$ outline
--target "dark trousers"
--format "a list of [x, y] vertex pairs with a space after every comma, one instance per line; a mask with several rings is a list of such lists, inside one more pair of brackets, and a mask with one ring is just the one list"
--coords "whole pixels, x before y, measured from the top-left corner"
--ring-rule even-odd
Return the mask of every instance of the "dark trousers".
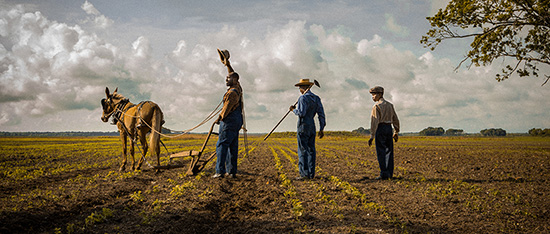
[[375, 136], [375, 141], [377, 157], [379, 163], [380, 171], [380, 177], [384, 179], [391, 178], [393, 177], [394, 163], [393, 137], [393, 132], [391, 124], [379, 124]]
[[302, 177], [314, 178], [315, 174], [316, 155], [315, 142], [315, 138], [316, 134], [315, 130], [315, 126], [313, 124], [313, 128], [307, 127], [302, 126], [302, 128], [298, 128], [297, 138], [298, 144], [298, 156], [299, 160], [298, 164], [299, 168], [299, 172]]

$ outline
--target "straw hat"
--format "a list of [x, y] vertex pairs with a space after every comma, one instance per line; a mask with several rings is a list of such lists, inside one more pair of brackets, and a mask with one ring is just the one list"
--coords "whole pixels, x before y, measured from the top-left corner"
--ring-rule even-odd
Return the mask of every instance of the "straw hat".
[[300, 79], [299, 83], [295, 84], [295, 86], [309, 86], [314, 84], [312, 81], [311, 83], [309, 79]]

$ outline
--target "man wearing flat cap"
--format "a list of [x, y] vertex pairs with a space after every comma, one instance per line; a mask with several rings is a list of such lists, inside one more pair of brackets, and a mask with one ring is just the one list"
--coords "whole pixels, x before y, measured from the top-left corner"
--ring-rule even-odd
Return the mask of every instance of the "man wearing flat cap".
[[323, 131], [326, 124], [325, 119], [325, 115], [322, 103], [320, 98], [309, 90], [314, 84], [307, 79], [301, 79], [299, 83], [294, 85], [299, 88], [302, 94], [299, 98], [296, 106], [291, 106], [290, 110], [299, 117], [297, 127], [297, 135], [299, 164], [299, 170], [300, 176], [295, 179], [299, 180], [310, 179], [314, 178], [315, 174], [316, 151], [315, 146], [316, 126], [315, 128], [314, 117], [317, 113], [320, 127], [319, 136], [321, 139], [324, 135]]
[[236, 178], [237, 168], [239, 131], [243, 125], [243, 119], [242, 110], [243, 106], [242, 97], [242, 89], [239, 82], [239, 76], [232, 68], [229, 61], [229, 52], [226, 50], [218, 50], [221, 61], [228, 68], [228, 74], [225, 81], [228, 88], [223, 98], [223, 107], [216, 122], [219, 123], [219, 135], [216, 147], [217, 160], [216, 163], [216, 172], [213, 176], [213, 178], [220, 178], [226, 175], [232, 178]]
[[[394, 161], [394, 154], [392, 137], [397, 143], [400, 125], [399, 120], [395, 111], [393, 104], [387, 101], [383, 97], [384, 91], [383, 87], [375, 86], [369, 90], [375, 103], [372, 109], [371, 116], [371, 135], [367, 145], [371, 146], [374, 138], [375, 140], [376, 151], [380, 169], [380, 175], [375, 179], [380, 180], [390, 179], [393, 177]], [[394, 130], [391, 129], [393, 124]]]

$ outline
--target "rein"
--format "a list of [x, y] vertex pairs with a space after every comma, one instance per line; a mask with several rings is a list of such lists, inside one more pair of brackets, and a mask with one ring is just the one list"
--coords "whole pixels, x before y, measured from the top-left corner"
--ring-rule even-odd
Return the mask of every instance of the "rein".
[[[160, 135], [169, 138], [175, 138], [189, 133], [190, 132], [203, 125], [218, 115], [222, 110], [220, 107], [223, 102], [223, 99], [218, 105], [205, 119], [195, 126], [193, 128], [182, 131], [182, 133], [177, 135], [167, 135], [157, 131], [157, 130], [153, 129], [146, 121], [142, 121], [140, 122], [151, 129], [151, 130]], [[143, 120], [140, 115], [136, 116], [132, 116], [125, 113], [126, 112], [119, 111], [120, 113], [118, 114], [123, 114], [129, 117], [134, 118], [140, 118], [140, 120]], [[141, 105], [145, 102], [140, 102], [139, 104], [140, 108], [138, 110], [138, 114], [141, 107]], [[147, 102], [149, 101], [144, 101]]]

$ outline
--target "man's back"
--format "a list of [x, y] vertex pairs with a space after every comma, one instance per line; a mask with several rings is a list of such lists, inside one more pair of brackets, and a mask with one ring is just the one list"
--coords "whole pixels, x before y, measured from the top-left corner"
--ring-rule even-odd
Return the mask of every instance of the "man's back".
[[316, 113], [319, 119], [320, 125], [320, 130], [324, 129], [325, 123], [325, 118], [324, 109], [321, 100], [318, 96], [314, 94], [310, 91], [309, 91], [299, 97], [298, 103], [294, 112], [294, 113], [300, 117], [299, 120], [298, 125], [303, 124], [310, 125], [314, 125], [314, 117]]

